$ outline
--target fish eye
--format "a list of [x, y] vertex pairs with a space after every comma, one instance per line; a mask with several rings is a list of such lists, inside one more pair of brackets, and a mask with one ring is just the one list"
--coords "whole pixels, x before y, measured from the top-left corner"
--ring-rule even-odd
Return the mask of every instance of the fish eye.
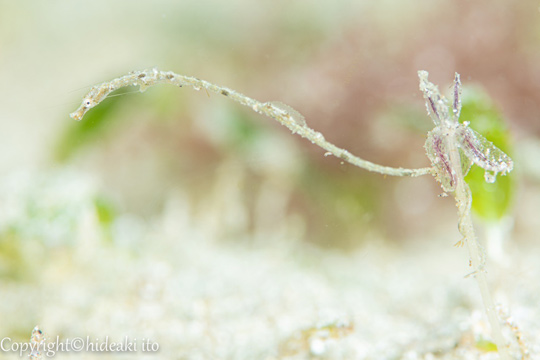
[[88, 98], [83, 100], [83, 105], [86, 107], [91, 107], [93, 106], [93, 102], [92, 99]]

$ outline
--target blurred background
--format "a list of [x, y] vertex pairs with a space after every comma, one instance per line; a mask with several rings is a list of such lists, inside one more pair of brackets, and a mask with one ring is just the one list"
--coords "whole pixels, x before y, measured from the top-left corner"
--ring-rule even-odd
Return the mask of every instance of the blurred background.
[[[466, 249], [452, 247], [460, 238], [455, 205], [432, 177], [392, 178], [370, 173], [342, 162], [272, 121], [223, 97], [163, 85], [148, 89], [143, 95], [134, 88], [119, 92], [88, 113], [81, 123], [69, 118], [91, 86], [137, 70], [156, 67], [226, 86], [259, 100], [284, 102], [304, 115], [309, 126], [323, 133], [327, 140], [367, 160], [389, 166], [415, 168], [430, 166], [423, 147], [427, 132], [433, 128], [418, 87], [417, 70], [427, 70], [442, 92], [449, 92], [455, 72], [459, 72], [465, 88], [463, 119], [513, 157], [515, 172], [492, 185], [483, 182], [482, 172], [470, 174], [479, 235], [489, 252], [488, 267], [504, 321], [512, 316], [525, 336], [530, 354], [539, 351], [537, 260], [540, 200], [540, 120], [540, 9], [537, 1], [336, 1], [332, 2], [217, 0], [181, 1], [37, 1], [17, 2], [0, 0], [0, 336], [26, 340], [37, 323], [52, 337], [151, 337], [162, 347], [152, 358], [182, 359], [373, 358], [421, 358], [433, 354], [445, 359], [494, 356], [474, 281], [462, 278], [469, 272]], [[516, 330], [507, 322], [505, 330], [517, 355], [524, 348], [515, 339]], [[0, 357], [17, 355], [0, 351]]]

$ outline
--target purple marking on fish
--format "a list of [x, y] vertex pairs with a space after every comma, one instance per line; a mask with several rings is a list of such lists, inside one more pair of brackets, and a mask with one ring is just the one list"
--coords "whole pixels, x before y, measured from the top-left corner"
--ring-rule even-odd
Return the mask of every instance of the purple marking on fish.
[[466, 131], [464, 135], [464, 140], [469, 150], [471, 150], [477, 158], [480, 158], [483, 162], [487, 163], [492, 164], [481, 151], [478, 150], [475, 146], [468, 131]]
[[[460, 141], [462, 148], [466, 151], [466, 155], [475, 163], [485, 169], [498, 172], [507, 171], [511, 171], [513, 167], [511, 159], [499, 149], [494, 146], [480, 135], [475, 133], [473, 129], [463, 127], [458, 130], [457, 136], [461, 138]], [[486, 146], [492, 156], [493, 157], [487, 155], [484, 150]], [[483, 139], [487, 144], [483, 144], [478, 138]], [[495, 154], [498, 154], [499, 159], [497, 160]]]
[[454, 102], [453, 106], [454, 112], [457, 116], [459, 104], [460, 98], [459, 100], [460, 82], [460, 78], [459, 74], [456, 73], [455, 75], [454, 86]]
[[446, 156], [446, 154], [442, 149], [442, 139], [438, 135], [434, 135], [433, 140], [434, 138], [433, 145], [434, 149], [439, 160], [442, 163], [444, 171], [449, 175], [450, 180], [450, 184], [449, 184], [452, 189], [454, 188], [455, 180], [453, 172], [452, 172], [450, 164]]
[[435, 104], [431, 97], [428, 97], [428, 99], [430, 103], [432, 110], [434, 114], [437, 118], [440, 122], [441, 121], [440, 117], [436, 109]]

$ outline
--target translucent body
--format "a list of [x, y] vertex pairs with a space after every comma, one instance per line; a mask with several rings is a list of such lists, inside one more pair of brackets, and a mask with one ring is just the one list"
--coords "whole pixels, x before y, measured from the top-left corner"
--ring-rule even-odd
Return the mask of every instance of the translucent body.
[[461, 110], [461, 84], [459, 74], [455, 75], [453, 91], [452, 113], [450, 116], [448, 101], [439, 92], [437, 87], [428, 81], [428, 72], [419, 70], [420, 88], [424, 95], [428, 112], [436, 126], [428, 135], [425, 145], [426, 152], [435, 170], [436, 177], [445, 192], [451, 192], [455, 190], [456, 180], [456, 172], [449, 158], [449, 152], [454, 148], [459, 149], [461, 160], [461, 170], [464, 176], [473, 163], [486, 170], [485, 175], [485, 180], [490, 183], [494, 182], [498, 173], [505, 175], [513, 169], [513, 163], [510, 157], [478, 133], [469, 127], [467, 122], [459, 123], [459, 117]]
[[369, 171], [377, 172], [382, 174], [396, 176], [419, 176], [432, 173], [432, 168], [408, 169], [382, 166], [357, 157], [346, 150], [342, 149], [327, 141], [322, 134], [308, 127], [303, 116], [297, 111], [287, 105], [277, 102], [261, 102], [228, 88], [216, 85], [204, 80], [167, 71], [161, 71], [154, 68], [140, 71], [135, 71], [107, 82], [94, 86], [84, 98], [79, 108], [69, 115], [76, 120], [81, 120], [88, 111], [103, 101], [114, 91], [127, 86], [138, 86], [141, 92], [151, 86], [159, 84], [168, 84], [180, 87], [190, 87], [196, 90], [204, 89], [209, 93], [222, 95], [249, 108], [258, 113], [266, 115], [276, 120], [294, 133], [304, 137], [338, 158]]

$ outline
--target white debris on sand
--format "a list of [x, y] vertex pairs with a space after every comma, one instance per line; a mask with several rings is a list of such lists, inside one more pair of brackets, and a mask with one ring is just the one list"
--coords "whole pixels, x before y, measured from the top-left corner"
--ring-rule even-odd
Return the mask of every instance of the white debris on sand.
[[[73, 234], [73, 245], [45, 249], [40, 266], [32, 280], [2, 281], [3, 300], [0, 304], [0, 334], [28, 333], [38, 322], [49, 338], [68, 338], [81, 337], [121, 339], [125, 336], [151, 339], [160, 345], [159, 353], [148, 355], [155, 359], [496, 359], [495, 352], [489, 352], [489, 331], [474, 281], [463, 277], [462, 262], [467, 260], [461, 250], [439, 242], [417, 248], [413, 245], [399, 248], [375, 241], [351, 254], [316, 249], [294, 238], [265, 244], [223, 243], [208, 238], [192, 216], [187, 203], [177, 195], [155, 221], [137, 224], [141, 236], [130, 244], [120, 230], [114, 230], [112, 243], [104, 241], [95, 215], [88, 206], [80, 218], [86, 219]], [[531, 254], [498, 280], [498, 294], [508, 304], [513, 323], [518, 326], [532, 356], [538, 354], [539, 322], [537, 278], [540, 268]], [[82, 358], [115, 358], [132, 355], [85, 353]], [[518, 353], [517, 343], [514, 338], [511, 351]], [[511, 338], [512, 328], [505, 326], [506, 336]], [[294, 228], [282, 233], [294, 234]]]

